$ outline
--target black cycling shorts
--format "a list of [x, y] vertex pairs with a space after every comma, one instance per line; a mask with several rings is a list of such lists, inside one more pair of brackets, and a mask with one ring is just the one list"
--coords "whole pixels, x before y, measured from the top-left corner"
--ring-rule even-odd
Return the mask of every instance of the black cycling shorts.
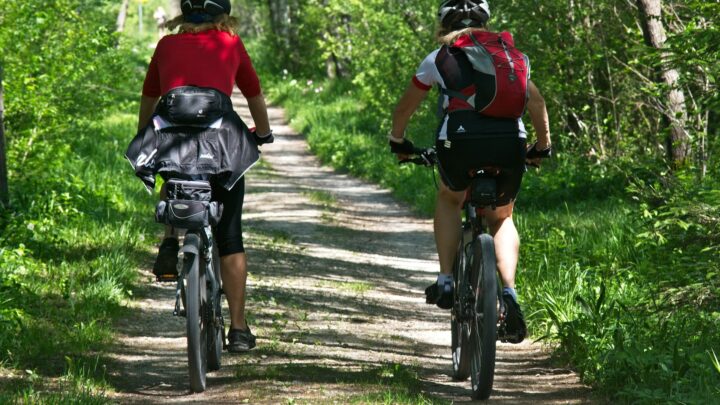
[[497, 185], [498, 206], [506, 205], [514, 201], [519, 191], [525, 168], [526, 140], [515, 135], [486, 135], [470, 139], [454, 140], [448, 143], [440, 140], [436, 144], [440, 176], [445, 185], [454, 191], [462, 191], [468, 188], [471, 181], [470, 172], [474, 169], [490, 166], [502, 168], [502, 172], [496, 177]]
[[213, 229], [219, 252], [221, 257], [237, 253], [242, 253], [245, 251], [243, 242], [242, 229], [242, 212], [245, 190], [244, 175], [237, 182], [230, 191], [221, 186], [215, 181], [211, 181], [212, 192], [213, 200], [220, 201], [223, 205], [223, 211], [221, 219], [218, 225]]

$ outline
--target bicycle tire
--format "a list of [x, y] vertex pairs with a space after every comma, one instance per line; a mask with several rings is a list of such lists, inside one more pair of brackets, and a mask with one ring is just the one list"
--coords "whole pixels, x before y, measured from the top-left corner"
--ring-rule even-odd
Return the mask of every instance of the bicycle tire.
[[207, 357], [207, 336], [204, 317], [204, 301], [206, 301], [206, 287], [204, 267], [200, 265], [200, 258], [201, 244], [199, 236], [194, 234], [186, 234], [183, 248], [184, 254], [184, 264], [186, 268], [185, 274], [187, 307], [186, 312], [187, 347], [190, 387], [192, 392], [203, 392], [206, 387]]
[[454, 304], [451, 314], [451, 352], [453, 364], [453, 372], [452, 376], [454, 380], [461, 381], [466, 380], [470, 375], [470, 364], [471, 360], [470, 343], [470, 327], [467, 321], [462, 319], [460, 312], [463, 305], [460, 301], [462, 294], [461, 292], [466, 288], [467, 278], [466, 280], [467, 271], [465, 268], [467, 261], [465, 257], [464, 242], [461, 237], [461, 240], [453, 267], [454, 287]]
[[212, 297], [208, 302], [208, 307], [207, 332], [208, 336], [207, 343], [207, 367], [208, 371], [216, 371], [220, 369], [224, 338], [224, 324], [221, 311], [221, 270], [220, 266], [219, 253], [216, 246], [213, 246], [212, 256], [214, 276], [216, 281], [214, 287], [210, 281], [206, 282], [208, 297]]
[[493, 238], [487, 234], [482, 234], [474, 241], [473, 252], [473, 258], [471, 268], [471, 280], [476, 299], [475, 303], [474, 320], [471, 325], [472, 358], [471, 369], [472, 395], [473, 399], [485, 400], [489, 398], [492, 391], [494, 376], [497, 333], [497, 265]]

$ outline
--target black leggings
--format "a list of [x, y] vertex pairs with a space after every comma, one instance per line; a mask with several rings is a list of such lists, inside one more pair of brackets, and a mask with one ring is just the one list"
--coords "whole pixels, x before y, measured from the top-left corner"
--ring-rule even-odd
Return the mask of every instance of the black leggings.
[[496, 177], [497, 185], [498, 206], [506, 205], [515, 200], [519, 191], [523, 175], [525, 171], [525, 157], [526, 139], [515, 136], [487, 136], [479, 139], [453, 140], [447, 149], [445, 141], [438, 141], [436, 145], [438, 155], [440, 178], [452, 191], [464, 191], [471, 183], [470, 170], [479, 169], [485, 166], [492, 166], [502, 168], [501, 174]]
[[237, 253], [245, 253], [242, 232], [242, 212], [245, 190], [244, 176], [238, 180], [238, 181], [230, 191], [226, 189], [215, 182], [211, 182], [213, 200], [220, 201], [223, 205], [223, 211], [221, 219], [219, 223], [214, 229], [214, 233], [219, 251], [221, 257]]

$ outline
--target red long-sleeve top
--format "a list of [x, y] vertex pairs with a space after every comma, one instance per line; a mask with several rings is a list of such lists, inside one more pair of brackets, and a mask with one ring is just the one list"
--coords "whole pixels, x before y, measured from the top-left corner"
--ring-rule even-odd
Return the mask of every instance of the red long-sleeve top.
[[158, 43], [147, 72], [143, 87], [143, 95], [149, 97], [159, 97], [176, 87], [189, 85], [214, 88], [230, 96], [235, 83], [246, 98], [251, 98], [261, 93], [260, 83], [248, 54], [240, 37], [218, 30], [208, 30], [195, 34], [187, 33], [165, 36]]

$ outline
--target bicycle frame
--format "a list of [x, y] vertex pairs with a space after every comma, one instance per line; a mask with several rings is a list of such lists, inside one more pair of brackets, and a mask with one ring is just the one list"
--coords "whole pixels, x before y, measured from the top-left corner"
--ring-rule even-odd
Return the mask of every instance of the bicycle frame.
[[[498, 269], [493, 237], [490, 233], [485, 214], [487, 208], [495, 209], [498, 199], [496, 178], [504, 170], [499, 167], [481, 167], [471, 173], [472, 180], [466, 192], [462, 210], [464, 214], [460, 231], [460, 238], [453, 268], [455, 291], [451, 313], [451, 344], [453, 364], [453, 379], [464, 380], [471, 376], [472, 399], [487, 399], [491, 396], [495, 369], [496, 341], [507, 338], [505, 323], [506, 306], [502, 296], [503, 288], [501, 275]], [[422, 149], [415, 148], [414, 153], [416, 157], [406, 159], [400, 162], [432, 167], [438, 163], [437, 154], [434, 148]], [[551, 155], [549, 149], [536, 156], [527, 153], [528, 159], [535, 157], [543, 158]]]

